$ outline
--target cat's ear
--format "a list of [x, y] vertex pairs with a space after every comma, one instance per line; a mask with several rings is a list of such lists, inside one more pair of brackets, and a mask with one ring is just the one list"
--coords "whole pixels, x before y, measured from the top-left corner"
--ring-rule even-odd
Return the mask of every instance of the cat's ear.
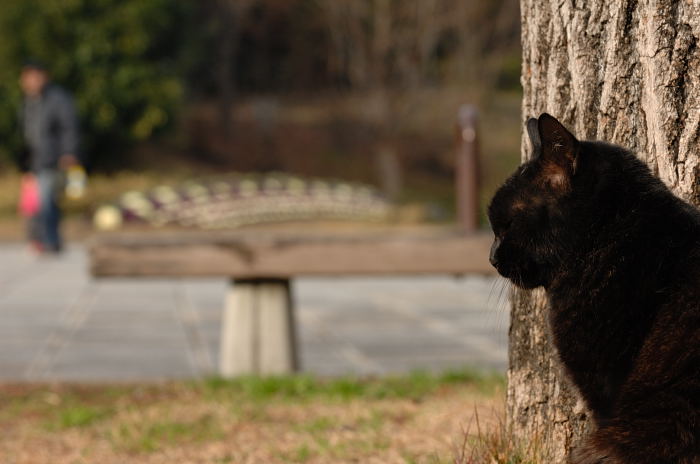
[[539, 155], [541, 148], [541, 143], [538, 125], [538, 120], [535, 118], [529, 118], [526, 123], [526, 127], [528, 135], [530, 139], [533, 151], [533, 158]]
[[544, 112], [537, 121], [537, 126], [541, 148], [540, 155], [543, 166], [543, 170], [548, 182], [555, 187], [564, 187], [568, 185], [571, 178], [575, 174], [579, 149], [579, 143], [573, 134], [571, 134], [556, 118]]

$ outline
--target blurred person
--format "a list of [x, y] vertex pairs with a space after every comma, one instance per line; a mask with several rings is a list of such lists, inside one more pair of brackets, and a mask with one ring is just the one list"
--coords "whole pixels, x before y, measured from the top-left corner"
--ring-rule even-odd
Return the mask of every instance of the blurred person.
[[19, 116], [25, 147], [19, 157], [19, 168], [24, 173], [23, 184], [35, 184], [38, 191], [38, 211], [30, 218], [28, 232], [31, 245], [39, 253], [57, 253], [61, 251], [62, 245], [60, 230], [61, 211], [60, 206], [60, 196], [63, 189], [64, 174], [68, 169], [79, 165], [78, 156], [78, 142], [79, 136], [77, 116], [73, 99], [70, 93], [51, 81], [47, 68], [40, 62], [28, 59], [23, 66], [19, 81], [24, 97]]

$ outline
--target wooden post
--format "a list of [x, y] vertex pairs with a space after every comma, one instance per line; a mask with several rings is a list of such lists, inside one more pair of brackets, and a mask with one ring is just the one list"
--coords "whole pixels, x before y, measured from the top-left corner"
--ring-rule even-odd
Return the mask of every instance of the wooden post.
[[477, 124], [478, 112], [474, 105], [465, 104], [460, 107], [458, 114], [457, 124], [456, 183], [456, 204], [458, 224], [463, 233], [473, 233], [479, 228], [479, 190], [480, 168], [478, 156], [478, 141]]
[[227, 294], [223, 318], [220, 350], [220, 374], [225, 377], [232, 377], [240, 375], [261, 375], [287, 374], [297, 370], [296, 341], [292, 301], [289, 279], [247, 279], [232, 282]]

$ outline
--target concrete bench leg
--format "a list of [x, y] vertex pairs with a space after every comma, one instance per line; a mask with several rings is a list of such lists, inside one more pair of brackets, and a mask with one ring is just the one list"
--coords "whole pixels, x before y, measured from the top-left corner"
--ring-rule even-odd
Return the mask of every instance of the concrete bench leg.
[[220, 359], [220, 374], [225, 377], [250, 374], [285, 374], [293, 372], [297, 369], [296, 342], [292, 301], [289, 281], [285, 279], [251, 279], [232, 282], [227, 294], [223, 317]]

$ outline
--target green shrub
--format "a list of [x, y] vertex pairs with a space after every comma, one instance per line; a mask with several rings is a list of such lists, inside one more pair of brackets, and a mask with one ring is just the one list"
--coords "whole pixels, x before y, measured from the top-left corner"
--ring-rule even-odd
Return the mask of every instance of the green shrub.
[[80, 114], [84, 149], [96, 165], [119, 165], [117, 154], [130, 143], [147, 138], [166, 127], [173, 121], [184, 92], [183, 76], [187, 49], [193, 41], [188, 37], [189, 11], [195, 3], [182, 0], [4, 0], [0, 13], [0, 156], [7, 158], [17, 149], [20, 141], [16, 127], [17, 111], [21, 98], [17, 81], [22, 62], [31, 57], [46, 64], [55, 81], [74, 93]]

